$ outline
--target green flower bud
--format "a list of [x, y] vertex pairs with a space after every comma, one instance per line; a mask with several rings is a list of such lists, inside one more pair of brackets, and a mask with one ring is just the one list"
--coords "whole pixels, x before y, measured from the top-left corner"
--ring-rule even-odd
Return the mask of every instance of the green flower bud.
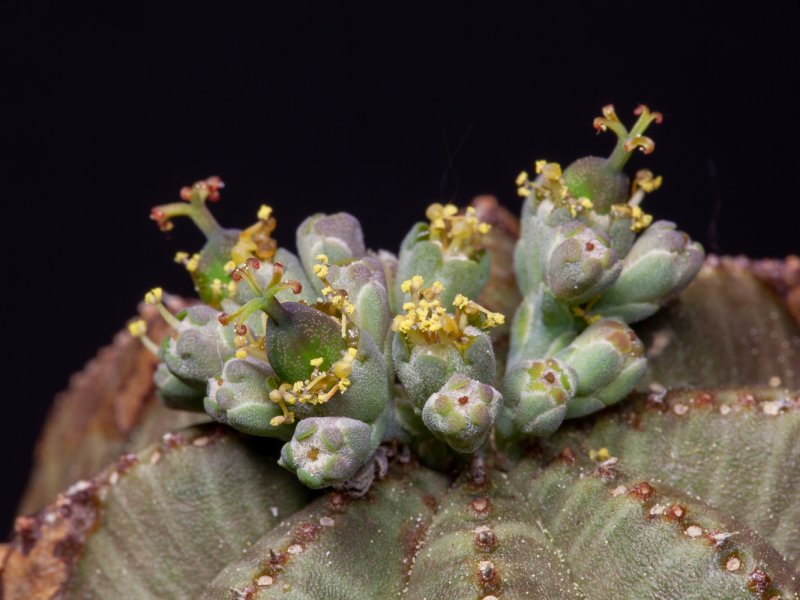
[[594, 231], [579, 221], [572, 220], [560, 227], [555, 237], [547, 261], [545, 280], [547, 285], [558, 300], [571, 304], [580, 304], [598, 295], [610, 286], [619, 275], [623, 265], [610, 248], [610, 241], [602, 230]]
[[567, 418], [582, 416], [606, 407], [624, 398], [636, 385], [646, 369], [647, 360], [644, 355], [644, 347], [641, 341], [630, 327], [615, 319], [603, 319], [591, 325], [578, 336], [570, 345], [555, 356], [574, 370], [578, 378], [577, 394], [567, 405]]
[[406, 390], [417, 411], [421, 411], [428, 398], [442, 387], [454, 374], [458, 373], [484, 383], [490, 383], [494, 381], [496, 373], [496, 366], [493, 347], [490, 337], [486, 334], [473, 327], [468, 327], [463, 331], [468, 337], [468, 345], [461, 349], [451, 343], [439, 343], [418, 345], [408, 340], [401, 334], [395, 335], [392, 345], [392, 355], [396, 373]]
[[274, 378], [275, 374], [268, 364], [252, 357], [242, 359], [232, 358], [226, 362], [220, 378], [209, 378], [204, 407], [206, 412], [217, 421], [228, 425], [247, 434], [271, 437], [287, 440], [291, 434], [291, 427], [287, 425], [272, 426], [270, 420], [282, 414], [281, 408], [269, 399], [269, 387], [266, 380]]
[[343, 417], [316, 417], [302, 420], [297, 426], [291, 441], [284, 445], [281, 451], [280, 465], [297, 474], [299, 480], [308, 487], [316, 489], [343, 483], [353, 476], [371, 457], [377, 448], [378, 442], [373, 435], [372, 427], [355, 419]]
[[505, 403], [504, 414], [512, 426], [503, 431], [507, 438], [521, 434], [535, 436], [546, 436], [557, 430], [566, 416], [568, 403], [577, 392], [578, 380], [575, 371], [562, 361], [553, 358], [531, 361], [524, 361], [507, 372], [502, 385], [502, 391]]
[[428, 429], [438, 438], [446, 442], [453, 450], [463, 453], [474, 453], [485, 441], [503, 405], [503, 396], [490, 385], [477, 381], [457, 372], [435, 393], [426, 401], [422, 413], [422, 419]]
[[594, 206], [594, 210], [601, 214], [608, 213], [612, 205], [626, 202], [630, 187], [630, 179], [615, 166], [610, 164], [606, 158], [590, 156], [575, 161], [564, 170], [563, 176], [569, 190], [576, 197], [585, 197], [590, 199]]
[[592, 230], [605, 232], [610, 243], [610, 247], [618, 259], [626, 256], [637, 237], [635, 222], [631, 212], [626, 209], [621, 211], [613, 211], [607, 214], [599, 214], [592, 210], [588, 211], [581, 215], [581, 220], [587, 224]]
[[341, 212], [332, 215], [318, 214], [313, 215], [302, 222], [297, 231], [296, 243], [300, 259], [312, 284], [317, 291], [321, 290], [323, 286], [315, 274], [314, 267], [317, 263], [317, 256], [326, 255], [331, 264], [336, 264], [352, 259], [362, 258], [366, 252], [362, 231], [359, 221], [350, 214]]
[[636, 241], [625, 259], [620, 276], [593, 308], [593, 312], [607, 316], [613, 316], [630, 323], [641, 320], [655, 313], [664, 302], [685, 288], [701, 268], [705, 252], [700, 244], [692, 241], [685, 233], [676, 230], [675, 224], [667, 221], [658, 221], [650, 226]]
[[266, 308], [270, 321], [267, 327], [266, 340], [266, 349], [268, 361], [280, 379], [285, 382], [292, 382], [305, 380], [313, 370], [309, 362], [319, 357], [323, 359], [321, 368], [326, 369], [339, 359], [348, 346], [347, 342], [342, 336], [342, 330], [339, 321], [315, 308], [295, 302], [280, 303], [273, 299]]
[[179, 331], [175, 338], [166, 338], [161, 349], [162, 359], [171, 373], [190, 386], [203, 387], [209, 378], [214, 377], [221, 372], [225, 360], [235, 353], [232, 329], [226, 330], [218, 321], [219, 311], [204, 305], [192, 306], [185, 311], [185, 315], [178, 325]]
[[331, 265], [329, 277], [332, 287], [343, 289], [347, 294], [348, 300], [355, 308], [350, 318], [354, 321], [361, 331], [370, 334], [381, 349], [384, 346], [391, 319], [387, 287], [383, 267], [379, 260], [373, 257], [365, 257], [340, 266]]
[[155, 372], [153, 378], [158, 397], [167, 408], [197, 412], [203, 412], [203, 399], [205, 395], [205, 388], [189, 385], [172, 374], [164, 363], [160, 363]]

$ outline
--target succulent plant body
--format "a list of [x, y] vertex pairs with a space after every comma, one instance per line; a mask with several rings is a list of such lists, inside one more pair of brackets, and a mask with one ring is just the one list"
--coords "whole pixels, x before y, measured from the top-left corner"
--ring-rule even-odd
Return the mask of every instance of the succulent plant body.
[[[347, 213], [312, 215], [297, 228], [296, 254], [276, 243], [273, 210], [262, 205], [256, 223], [243, 230], [221, 228], [206, 205], [219, 199], [222, 182], [213, 177], [180, 191], [182, 202], [155, 207], [151, 216], [165, 230], [180, 216], [190, 217], [208, 238], [200, 252], [175, 256], [192, 275], [201, 303], [175, 307], [159, 287], [144, 296], [169, 329], [159, 343], [144, 317], [128, 328], [158, 360], [153, 381], [163, 406], [197, 413], [196, 425], [124, 458], [92, 480], [80, 481], [34, 517], [21, 517], [4, 561], [3, 598], [656, 598], [797, 598], [800, 588], [800, 449], [800, 398], [788, 390], [800, 376], [798, 328], [743, 275], [707, 274], [681, 295], [703, 266], [704, 250], [671, 222], [655, 221], [640, 207], [645, 195], [659, 188], [662, 179], [643, 169], [630, 181], [622, 170], [633, 151], [653, 152], [654, 142], [643, 134], [661, 115], [641, 105], [630, 131], [607, 105], [594, 128], [613, 131], [619, 140], [609, 158], [585, 157], [564, 168], [542, 159], [516, 179], [522, 205], [518, 236], [485, 206], [432, 205], [405, 238], [398, 253], [367, 250], [359, 221]], [[722, 347], [732, 347], [729, 315], [739, 310], [742, 325], [764, 330], [752, 356], [701, 356], [710, 332]], [[722, 280], [741, 300], [739, 308], [718, 308], [729, 299], [712, 286]], [[698, 380], [685, 362], [701, 358], [711, 365]], [[668, 315], [632, 329], [677, 297]], [[754, 363], [771, 370], [767, 387]]]

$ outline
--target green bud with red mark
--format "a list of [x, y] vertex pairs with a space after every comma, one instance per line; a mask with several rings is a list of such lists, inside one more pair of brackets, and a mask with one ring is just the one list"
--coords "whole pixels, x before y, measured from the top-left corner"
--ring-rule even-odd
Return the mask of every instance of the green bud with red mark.
[[296, 426], [292, 440], [283, 446], [278, 464], [297, 474], [299, 480], [308, 487], [315, 489], [343, 483], [354, 476], [359, 469], [368, 461], [377, 448], [381, 438], [373, 435], [373, 427], [356, 419], [344, 417], [311, 417], [303, 420]]
[[422, 419], [427, 428], [438, 438], [445, 442], [455, 451], [461, 453], [473, 453], [485, 442], [492, 427], [503, 406], [503, 396], [492, 386], [475, 380], [457, 372], [435, 393], [427, 400], [422, 411]]
[[559, 227], [546, 262], [545, 282], [557, 299], [570, 304], [580, 304], [600, 294], [616, 280], [622, 268], [622, 262], [617, 260], [616, 254], [610, 247], [610, 241], [602, 230], [595, 231], [579, 221], [572, 220]]
[[510, 369], [503, 380], [502, 391], [505, 402], [502, 421], [498, 426], [504, 436], [510, 438], [522, 435], [535, 436], [546, 436], [556, 431], [560, 426], [567, 414], [567, 405], [576, 393], [578, 385], [578, 377], [575, 371], [564, 362], [555, 358], [546, 358], [541, 360], [524, 361]]

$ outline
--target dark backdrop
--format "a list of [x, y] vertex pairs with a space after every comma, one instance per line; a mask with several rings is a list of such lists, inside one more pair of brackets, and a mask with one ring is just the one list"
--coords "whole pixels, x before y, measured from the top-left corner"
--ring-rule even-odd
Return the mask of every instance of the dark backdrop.
[[590, 124], [602, 105], [613, 101], [626, 121], [639, 101], [665, 113], [665, 123], [652, 132], [658, 147], [654, 156], [633, 158], [632, 169], [646, 165], [665, 177], [665, 187], [646, 202], [655, 216], [672, 218], [713, 251], [777, 257], [797, 251], [798, 101], [800, 7], [796, 1], [760, 1], [746, 11], [734, 11], [729, 3], [650, 4], [550, 2], [500, 14], [454, 7], [437, 15], [431, 9], [385, 4], [366, 11], [299, 6], [296, 13], [170, 10], [112, 3], [100, 10], [78, 10], [70, 3], [27, 2], [4, 7], [0, 101], [3, 201], [3, 395], [1, 526], [7, 529], [29, 468], [34, 442], [53, 395], [129, 319], [144, 291], [157, 283], [182, 294], [191, 290], [184, 273], [170, 261], [176, 249], [194, 249], [201, 239], [185, 221], [166, 237], [147, 219], [150, 205], [175, 200], [180, 186], [214, 173], [227, 181], [222, 202], [214, 207], [225, 225], [249, 224], [259, 203], [273, 204], [279, 221], [278, 240], [289, 245], [304, 214], [348, 209], [363, 219], [368, 245], [393, 248], [430, 201], [466, 202], [477, 193], [496, 193], [508, 207], [518, 208], [513, 182], [517, 173], [542, 157], [566, 163], [580, 155], [611, 151], [612, 135], [596, 136]]

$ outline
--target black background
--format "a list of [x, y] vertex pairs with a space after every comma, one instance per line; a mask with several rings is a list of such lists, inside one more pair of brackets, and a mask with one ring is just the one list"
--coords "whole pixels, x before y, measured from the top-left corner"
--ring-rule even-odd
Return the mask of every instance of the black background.
[[508, 207], [518, 208], [513, 178], [540, 157], [565, 163], [585, 154], [607, 154], [614, 144], [611, 134], [596, 137], [590, 124], [602, 105], [612, 101], [625, 121], [640, 101], [665, 114], [665, 123], [651, 132], [658, 149], [651, 157], [633, 157], [632, 170], [646, 165], [665, 177], [665, 186], [645, 204], [657, 218], [672, 218], [713, 251], [778, 257], [797, 251], [799, 114], [796, 92], [800, 70], [800, 10], [796, 1], [763, 1], [738, 11], [729, 3], [531, 3], [503, 14], [461, 7], [435, 10], [388, 3], [364, 10], [296, 4], [296, 11], [177, 8], [130, 6], [118, 2], [97, 10], [79, 10], [71, 3], [28, 2], [3, 7], [0, 169], [2, 173], [3, 341], [1, 527], [8, 528], [28, 471], [35, 439], [54, 393], [131, 317], [143, 292], [155, 285], [188, 294], [188, 277], [170, 260], [176, 250], [195, 250], [201, 237], [184, 221], [167, 237], [147, 219], [150, 205], [176, 200], [180, 186], [215, 173], [227, 182], [222, 201], [213, 207], [224, 225], [250, 224], [260, 203], [273, 204], [279, 224], [276, 238], [291, 247], [295, 228], [309, 212], [348, 210], [361, 217], [369, 246], [396, 248], [404, 232], [433, 200], [465, 203], [478, 193], [496, 193]]

